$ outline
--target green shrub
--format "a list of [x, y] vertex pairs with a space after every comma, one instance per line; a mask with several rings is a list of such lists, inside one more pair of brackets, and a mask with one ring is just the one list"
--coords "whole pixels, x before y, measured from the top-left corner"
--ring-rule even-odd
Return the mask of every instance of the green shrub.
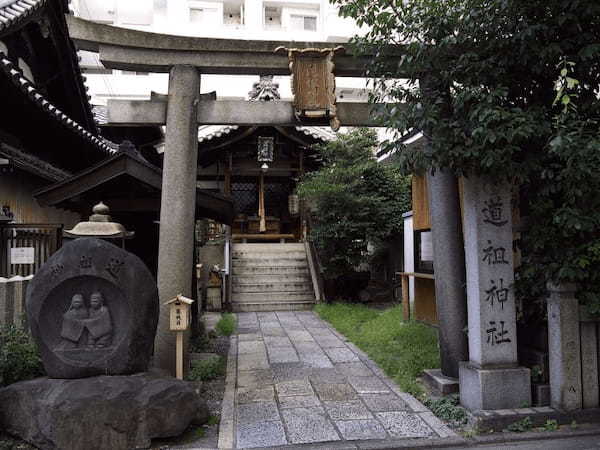
[[531, 430], [532, 426], [532, 421], [530, 417], [526, 417], [523, 419], [518, 421], [511, 424], [507, 427], [507, 430], [513, 432], [525, 432]]
[[206, 359], [200, 360], [192, 361], [190, 373], [188, 375], [188, 380], [193, 381], [208, 381], [224, 375], [226, 367], [226, 362], [224, 358], [218, 355], [214, 355]]
[[223, 313], [221, 318], [218, 322], [216, 326], [216, 330], [219, 335], [224, 336], [229, 336], [233, 334], [236, 328], [236, 321], [234, 315], [230, 313]]
[[43, 375], [44, 373], [38, 350], [30, 335], [24, 330], [13, 325], [0, 327], [0, 386], [5, 386], [12, 383], [37, 377]]
[[436, 399], [426, 399], [424, 403], [436, 416], [443, 420], [457, 424], [465, 424], [467, 421], [467, 415], [465, 409], [459, 406], [459, 398], [457, 394], [453, 394]]

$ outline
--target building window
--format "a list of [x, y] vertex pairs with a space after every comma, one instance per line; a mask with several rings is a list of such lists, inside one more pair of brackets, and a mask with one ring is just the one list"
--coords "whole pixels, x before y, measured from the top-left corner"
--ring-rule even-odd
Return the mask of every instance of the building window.
[[301, 30], [308, 31], [317, 31], [317, 17], [312, 15], [306, 15], [292, 14], [290, 17], [290, 25], [292, 30], [301, 31]]
[[270, 29], [280, 29], [282, 25], [282, 13], [281, 8], [271, 7], [264, 7], [264, 22], [265, 28]]
[[190, 7], [189, 13], [190, 15], [190, 22], [196, 24], [202, 24], [206, 25], [211, 24], [215, 25], [221, 22], [221, 16], [218, 8], [202, 7]]

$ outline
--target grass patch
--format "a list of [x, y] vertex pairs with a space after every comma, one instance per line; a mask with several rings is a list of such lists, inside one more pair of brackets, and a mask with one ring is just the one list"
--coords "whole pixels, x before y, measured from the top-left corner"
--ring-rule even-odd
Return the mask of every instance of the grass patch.
[[416, 322], [403, 322], [401, 306], [397, 306], [384, 310], [377, 310], [361, 305], [337, 303], [338, 304], [321, 304], [316, 306], [315, 310], [321, 318], [331, 323], [336, 330], [343, 334], [352, 342], [365, 352], [399, 385], [401, 389], [414, 395], [419, 395], [424, 391], [416, 379], [424, 369], [440, 367], [440, 359], [438, 347], [437, 332], [432, 328]]
[[230, 313], [223, 313], [221, 318], [216, 325], [216, 330], [219, 335], [224, 336], [229, 336], [233, 334], [236, 328], [236, 323], [235, 316]]
[[187, 377], [188, 380], [193, 381], [208, 381], [224, 375], [226, 370], [226, 363], [225, 358], [217, 355], [207, 358], [207, 359], [192, 361], [190, 371]]

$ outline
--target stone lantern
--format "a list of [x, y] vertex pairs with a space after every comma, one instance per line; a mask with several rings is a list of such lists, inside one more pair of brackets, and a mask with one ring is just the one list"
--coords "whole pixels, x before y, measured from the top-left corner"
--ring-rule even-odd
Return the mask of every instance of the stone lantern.
[[71, 238], [92, 237], [104, 239], [122, 239], [122, 247], [124, 247], [124, 240], [133, 238], [135, 233], [131, 231], [127, 231], [123, 225], [116, 222], [112, 222], [112, 218], [109, 214], [109, 207], [102, 202], [100, 202], [92, 208], [93, 213], [89, 218], [89, 220], [80, 222], [74, 226], [72, 230], [65, 230], [62, 234], [66, 237]]

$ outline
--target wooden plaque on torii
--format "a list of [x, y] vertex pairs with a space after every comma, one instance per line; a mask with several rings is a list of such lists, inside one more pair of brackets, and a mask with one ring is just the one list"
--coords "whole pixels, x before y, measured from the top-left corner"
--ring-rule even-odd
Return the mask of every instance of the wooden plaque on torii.
[[275, 52], [287, 52], [291, 74], [291, 86], [294, 97], [293, 102], [295, 114], [299, 119], [328, 119], [331, 127], [335, 132], [340, 128], [340, 122], [337, 117], [334, 66], [333, 56], [344, 51], [343, 47], [317, 49], [318, 48], [296, 49], [290, 49], [283, 47], [278, 47]]

